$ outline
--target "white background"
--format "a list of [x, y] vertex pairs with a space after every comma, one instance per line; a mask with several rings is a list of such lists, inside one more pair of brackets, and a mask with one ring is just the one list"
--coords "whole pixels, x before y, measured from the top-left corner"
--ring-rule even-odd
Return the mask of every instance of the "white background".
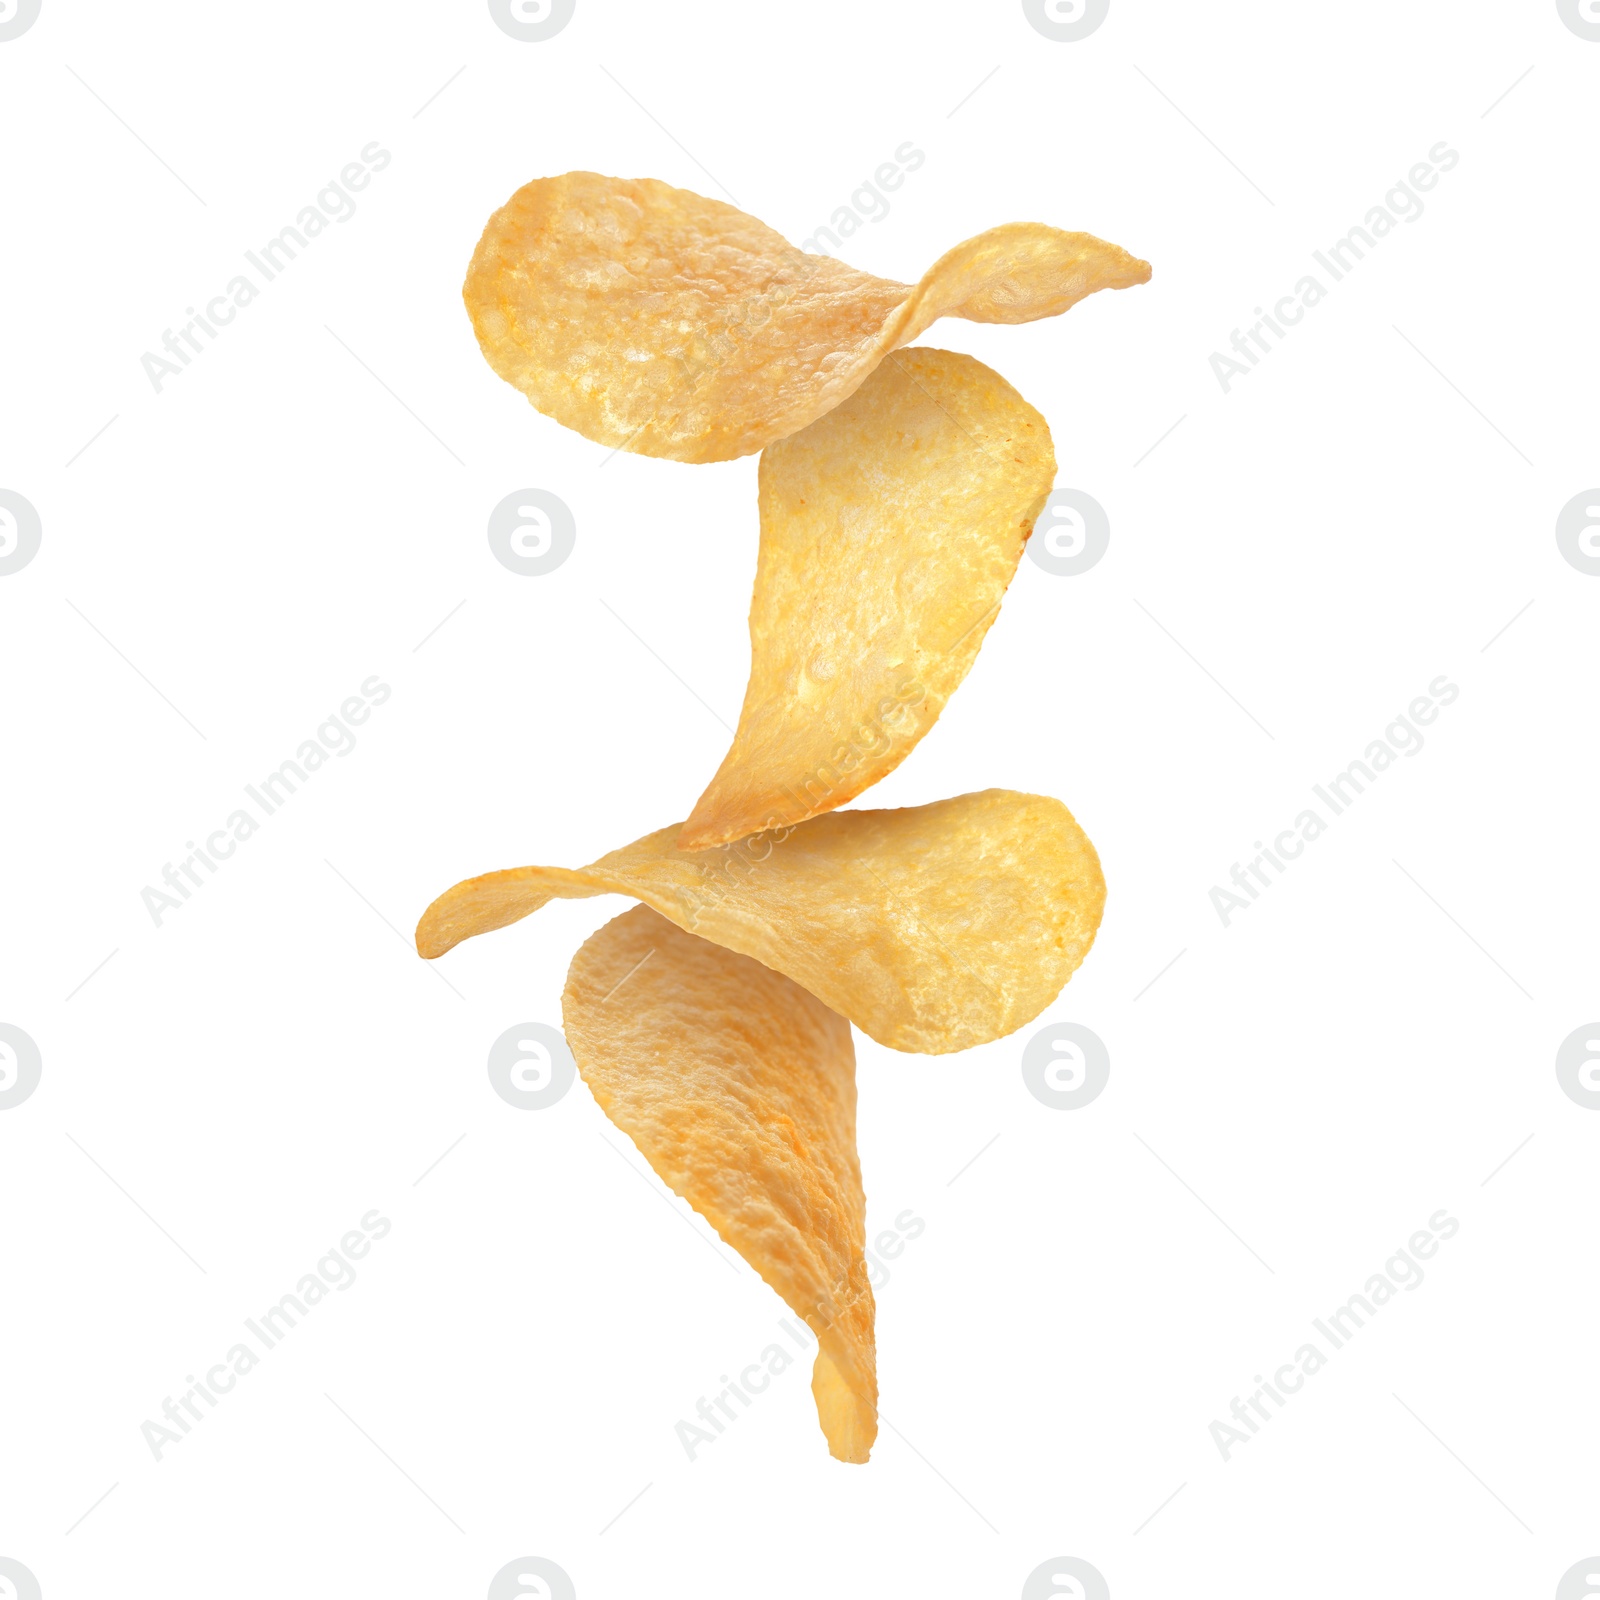
[[[4, 743], [0, 1017], [38, 1042], [42, 1085], [0, 1120], [0, 1554], [26, 1564], [49, 1600], [84, 1595], [481, 1595], [506, 1561], [539, 1554], [595, 1596], [1016, 1595], [1041, 1561], [1075, 1555], [1125, 1596], [1551, 1595], [1596, 1531], [1596, 1115], [1561, 1093], [1552, 1064], [1561, 1039], [1597, 1017], [1595, 635], [1600, 585], [1558, 554], [1556, 512], [1598, 480], [1593, 119], [1600, 54], [1546, 4], [1201, 6], [1120, 1], [1087, 41], [1052, 43], [1012, 3], [768, 6], [583, 0], [558, 38], [519, 44], [479, 5], [45, 4], [36, 26], [0, 48], [1, 483], [39, 508], [42, 551], [0, 586]], [[859, 1038], [860, 1146], [873, 1234], [909, 1207], [927, 1223], [878, 1294], [884, 1430], [868, 1467], [828, 1458], [801, 1364], [691, 1464], [673, 1425], [775, 1337], [781, 1302], [658, 1182], [580, 1084], [549, 1111], [516, 1111], [490, 1090], [487, 1047], [518, 1021], [554, 1023], [569, 955], [622, 901], [564, 903], [426, 967], [408, 946], [420, 910], [459, 877], [525, 861], [574, 865], [685, 814], [723, 753], [746, 675], [757, 458], [699, 468], [609, 452], [537, 415], [478, 355], [458, 289], [483, 220], [523, 181], [576, 168], [663, 179], [737, 203], [798, 241], [909, 139], [927, 159], [842, 253], [857, 267], [909, 281], [962, 237], [1015, 218], [1093, 231], [1152, 261], [1154, 282], [1024, 328], [939, 323], [924, 340], [992, 363], [1049, 419], [1061, 477], [1109, 511], [1110, 553], [1076, 579], [1025, 562], [971, 676], [928, 739], [864, 803], [901, 806], [995, 785], [1060, 795], [1100, 849], [1110, 893], [1098, 945], [1045, 1019], [1091, 1027], [1111, 1051], [1110, 1087], [1086, 1110], [1047, 1110], [1022, 1084], [1023, 1034], [954, 1057], [905, 1058]], [[334, 1294], [158, 1464], [139, 1430], [373, 1207], [393, 1222], [349, 1291]], [[336, 758], [158, 930], [139, 896], [373, 673], [394, 691]], [[1286, 341], [1225, 396], [1207, 361], [1443, 139], [1460, 163]], [[1224, 929], [1207, 895], [1443, 673], [1460, 698], [1261, 899]], [[393, 161], [327, 231], [158, 396], [139, 361], [375, 139]], [[1207, 1430], [1442, 1207], [1460, 1233], [1228, 1463]], [[577, 518], [576, 552], [549, 577], [514, 577], [488, 550], [489, 508], [526, 485], [560, 495]]]

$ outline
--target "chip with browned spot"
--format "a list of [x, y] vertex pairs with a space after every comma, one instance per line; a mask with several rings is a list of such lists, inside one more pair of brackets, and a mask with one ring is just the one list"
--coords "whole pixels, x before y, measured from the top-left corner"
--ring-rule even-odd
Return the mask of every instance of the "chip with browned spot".
[[580, 171], [531, 181], [490, 217], [472, 258], [462, 293], [481, 348], [491, 367], [546, 415], [606, 446], [692, 463], [742, 456], [796, 432], [851, 396], [888, 352], [908, 344], [943, 315], [990, 323], [1021, 323], [1060, 314], [1090, 293], [1147, 282], [1150, 265], [1093, 236], [1029, 222], [1000, 225], [952, 248], [914, 286], [877, 278], [831, 258], [799, 251], [771, 228], [734, 207], [652, 179], [629, 180]]
[[794, 436], [766, 447], [759, 472], [760, 549], [749, 623], [753, 664], [732, 747], [679, 835], [681, 848], [699, 849], [826, 812], [846, 803], [895, 769], [931, 726], [969, 670], [993, 621], [1054, 478], [1055, 458], [1046, 421], [999, 375], [967, 355], [917, 347], [891, 354], [850, 398]]
[[[874, 1306], [865, 1257], [865, 1203], [856, 1148], [855, 1056], [848, 1022], [794, 982], [751, 959], [679, 928], [647, 906], [638, 906], [606, 924], [581, 947], [570, 965], [563, 1000], [564, 1031], [579, 1071], [606, 1115], [629, 1136], [665, 1183], [703, 1216], [811, 1328], [819, 1342], [811, 1387], [831, 1454], [844, 1461], [865, 1462], [877, 1431]], [[742, 1375], [752, 1388], [765, 1388], [776, 1370], [769, 1364]]]

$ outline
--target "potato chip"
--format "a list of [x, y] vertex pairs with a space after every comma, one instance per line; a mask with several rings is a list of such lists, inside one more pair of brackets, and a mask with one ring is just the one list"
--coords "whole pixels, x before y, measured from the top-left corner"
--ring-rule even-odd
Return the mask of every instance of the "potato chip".
[[[865, 1258], [865, 1205], [855, 1141], [855, 1061], [849, 1023], [791, 980], [746, 957], [684, 931], [645, 905], [608, 922], [581, 947], [571, 965], [563, 998], [564, 1030], [579, 1071], [606, 1115], [629, 1136], [666, 1184], [700, 1213], [812, 1329], [819, 1341], [812, 1390], [830, 1452], [841, 1461], [865, 1462], [877, 1432], [874, 1307]], [[750, 1404], [745, 1371], [730, 1382], [732, 1403]], [[771, 1373], [761, 1368], [749, 1388], [766, 1388]]]
[[581, 898], [607, 893], [630, 894], [683, 928], [783, 973], [890, 1049], [939, 1054], [989, 1042], [1026, 1024], [1054, 999], [1090, 948], [1104, 907], [1104, 882], [1094, 848], [1059, 800], [990, 789], [906, 810], [840, 811], [720, 849], [689, 853], [676, 848], [677, 825], [659, 830], [576, 871], [542, 866], [510, 869], [458, 883], [427, 908], [415, 933], [421, 955], [434, 959], [465, 938], [509, 925], [556, 897]]
[[890, 355], [850, 398], [794, 436], [767, 446], [759, 470], [760, 551], [750, 618], [752, 667], [733, 746], [678, 837], [680, 848], [697, 849], [811, 817], [843, 805], [895, 769], [932, 725], [975, 659], [1054, 481], [1055, 458], [1046, 421], [997, 374], [966, 355], [917, 347]]
[[660, 182], [575, 172], [525, 184], [487, 223], [468, 270], [462, 294], [486, 360], [543, 413], [606, 446], [691, 462], [724, 460], [751, 453], [802, 428], [850, 396], [887, 352], [909, 343], [942, 315], [983, 322], [1019, 323], [1059, 314], [1091, 292], [1147, 282], [1150, 266], [1096, 237], [1027, 222], [998, 226], [948, 251], [914, 287], [885, 280], [792, 247], [778, 233], [733, 207]]

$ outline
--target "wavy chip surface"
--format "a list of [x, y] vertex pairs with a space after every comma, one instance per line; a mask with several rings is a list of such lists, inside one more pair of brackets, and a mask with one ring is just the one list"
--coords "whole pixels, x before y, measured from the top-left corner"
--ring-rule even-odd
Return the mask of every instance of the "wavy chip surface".
[[760, 551], [750, 618], [752, 667], [733, 746], [682, 830], [679, 847], [696, 850], [830, 811], [853, 798], [896, 768], [936, 720], [975, 659], [1054, 481], [1055, 459], [1047, 423], [1000, 375], [965, 354], [918, 348], [890, 354], [849, 399], [797, 434], [764, 450], [759, 472]]
[[583, 945], [571, 964], [563, 997], [564, 1030], [579, 1071], [606, 1115], [629, 1136], [666, 1184], [695, 1208], [813, 1330], [819, 1342], [811, 1387], [831, 1454], [844, 1461], [865, 1462], [877, 1432], [874, 1303], [865, 1260], [865, 1206], [855, 1138], [855, 1059], [849, 1024], [797, 984], [755, 961], [683, 930], [645, 905], [608, 922]]
[[1147, 282], [1150, 266], [1100, 238], [1028, 222], [991, 229], [947, 251], [913, 287], [862, 273], [834, 259], [801, 252], [764, 224], [731, 206], [660, 182], [575, 172], [525, 184], [487, 223], [468, 270], [462, 294], [486, 360], [542, 413], [606, 446], [689, 462], [734, 459], [794, 433], [851, 396], [888, 352], [909, 343], [942, 315], [995, 323], [1020, 323], [1060, 314], [1090, 293]]
[[1091, 946], [1104, 904], [1104, 882], [1095, 850], [1064, 805], [1047, 797], [990, 789], [910, 809], [836, 812], [718, 851], [686, 852], [676, 848], [677, 825], [659, 830], [578, 870], [534, 866], [505, 870], [458, 883], [427, 908], [415, 932], [418, 951], [433, 959], [468, 937], [506, 927], [557, 897], [582, 898], [607, 893], [631, 895], [683, 928], [782, 973], [890, 1049], [939, 1055], [1003, 1037], [1031, 1020], [1055, 998]]

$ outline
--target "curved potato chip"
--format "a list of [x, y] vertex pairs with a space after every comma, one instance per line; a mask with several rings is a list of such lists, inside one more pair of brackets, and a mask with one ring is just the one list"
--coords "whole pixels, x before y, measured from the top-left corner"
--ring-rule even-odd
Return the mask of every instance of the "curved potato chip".
[[517, 922], [555, 897], [580, 898], [616, 892], [639, 899], [681, 927], [785, 974], [888, 1048], [942, 1054], [991, 1041], [1028, 1023], [1054, 999], [1092, 945], [1104, 903], [1104, 882], [1095, 850], [1063, 804], [1046, 797], [990, 789], [910, 809], [834, 812], [758, 840], [716, 851], [685, 852], [675, 848], [676, 825], [653, 833], [578, 870], [523, 866], [457, 883], [426, 910], [416, 929], [417, 949], [431, 960], [466, 938]]
[[865, 1462], [877, 1433], [874, 1303], [865, 1260], [865, 1205], [855, 1140], [855, 1060], [849, 1024], [798, 985], [759, 963], [682, 930], [644, 905], [609, 922], [583, 945], [571, 963], [563, 998], [563, 1023], [578, 1068], [604, 1113], [629, 1136], [666, 1184], [695, 1208], [813, 1330], [819, 1341], [811, 1387], [831, 1454], [845, 1462]]
[[914, 287], [885, 280], [791, 246], [778, 233], [732, 206], [659, 182], [576, 172], [529, 182], [489, 219], [469, 267], [462, 293], [480, 345], [491, 367], [543, 413], [603, 445], [692, 463], [732, 459], [793, 433], [849, 397], [887, 352], [909, 343], [942, 315], [983, 322], [1019, 323], [1059, 314], [1097, 289], [1127, 287], [1150, 279], [1148, 264], [1091, 235], [1025, 222], [996, 227], [946, 252]]
[[977, 655], [1055, 478], [1055, 458], [1046, 421], [995, 372], [968, 356], [918, 347], [889, 356], [850, 398], [796, 435], [766, 447], [759, 472], [760, 552], [750, 616], [752, 671], [733, 744], [678, 837], [679, 848], [699, 849], [834, 810], [894, 770], [937, 719]]

